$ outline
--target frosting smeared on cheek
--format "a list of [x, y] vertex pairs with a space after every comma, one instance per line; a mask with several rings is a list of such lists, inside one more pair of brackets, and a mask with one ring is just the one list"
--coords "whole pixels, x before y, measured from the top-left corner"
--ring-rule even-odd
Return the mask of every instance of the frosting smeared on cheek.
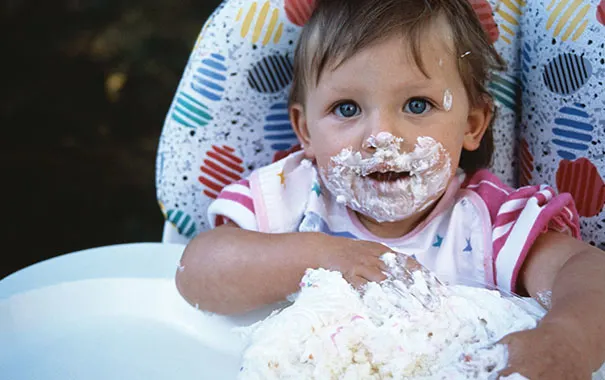
[[403, 220], [429, 207], [446, 187], [451, 176], [451, 158], [442, 145], [431, 137], [419, 137], [412, 152], [401, 152], [400, 147], [403, 140], [388, 133], [383, 132], [369, 138], [366, 144], [375, 148], [374, 154], [368, 158], [363, 158], [361, 152], [355, 152], [350, 148], [343, 149], [338, 155], [332, 158], [328, 167], [323, 169], [320, 173], [327, 188], [335, 196], [337, 201], [379, 222], [391, 222]]
[[444, 92], [443, 105], [444, 110], [449, 112], [451, 109], [453, 105], [453, 95], [450, 89], [446, 89]]

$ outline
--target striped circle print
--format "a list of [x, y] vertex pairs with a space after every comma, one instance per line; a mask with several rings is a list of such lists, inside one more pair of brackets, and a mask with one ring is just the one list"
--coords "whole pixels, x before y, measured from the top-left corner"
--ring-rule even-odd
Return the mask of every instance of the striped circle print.
[[192, 89], [208, 100], [215, 101], [220, 101], [223, 93], [225, 89], [224, 86], [227, 79], [227, 68], [225, 65], [225, 57], [219, 54], [211, 54], [210, 56], [202, 60], [197, 72], [193, 77], [191, 84]]
[[271, 56], [265, 57], [251, 68], [248, 75], [248, 83], [253, 89], [261, 93], [275, 93], [282, 90], [291, 83], [293, 74], [293, 65], [291, 60], [289, 57], [281, 55], [273, 55]]
[[235, 149], [224, 145], [221, 147], [214, 145], [206, 154], [200, 169], [202, 174], [198, 179], [205, 187], [203, 193], [210, 198], [216, 198], [224, 186], [228, 185], [241, 179], [241, 176], [244, 171], [243, 160], [235, 155], [234, 156]]
[[588, 18], [586, 17], [590, 9], [590, 5], [582, 1], [574, 0], [552, 0], [546, 9], [549, 13], [549, 17], [546, 23], [546, 29], [551, 31], [555, 38], [560, 37], [564, 42], [571, 38], [574, 42], [580, 37], [585, 30], [588, 24]]
[[506, 74], [493, 74], [490, 82], [488, 88], [490, 92], [498, 102], [515, 112], [519, 106], [521, 86], [518, 79]]
[[522, 49], [521, 54], [521, 82], [525, 90], [528, 84], [528, 77], [532, 63], [532, 58], [533, 50], [529, 44], [525, 42]]
[[493, 16], [493, 12], [492, 8], [490, 4], [487, 0], [469, 0], [477, 16], [480, 21], [485, 32], [489, 37], [490, 42], [493, 43], [498, 40], [499, 36], [499, 30], [497, 25]]
[[544, 66], [543, 77], [544, 82], [548, 89], [553, 92], [562, 95], [568, 95], [577, 91], [588, 81], [592, 74], [592, 67], [589, 61], [583, 57], [572, 53], [565, 53], [559, 55]]
[[605, 203], [605, 185], [595, 165], [586, 158], [581, 158], [574, 161], [562, 160], [559, 165], [556, 175], [556, 179], [557, 187], [559, 192], [568, 192], [573, 196], [579, 214], [584, 217], [591, 217], [599, 214]]
[[188, 94], [181, 90], [176, 96], [174, 105], [170, 117], [174, 121], [183, 126], [190, 128], [195, 128], [204, 127], [210, 123], [213, 119], [207, 106], [192, 95]]
[[284, 23], [280, 21], [279, 12], [279, 8], [272, 7], [270, 1], [266, 1], [259, 7], [259, 2], [252, 2], [248, 8], [240, 8], [236, 17], [236, 21], [241, 22], [240, 34], [242, 38], [250, 38], [250, 41], [254, 44], [260, 43], [265, 46], [272, 42], [275, 44], [279, 43], [283, 34]]
[[575, 159], [577, 153], [582, 153], [588, 150], [592, 138], [592, 134], [594, 127], [590, 122], [590, 115], [584, 109], [584, 105], [577, 103], [572, 106], [567, 106], [560, 109], [558, 117], [554, 120], [555, 126], [552, 130], [554, 136], [552, 143], [558, 147], [557, 153], [560, 157], [570, 160]]
[[315, 4], [315, 0], [285, 0], [285, 11], [288, 19], [294, 24], [302, 27], [310, 18], [314, 8]]
[[519, 22], [522, 12], [522, 8], [526, 6], [526, 0], [507, 0], [499, 2], [497, 9], [498, 16], [502, 19], [499, 24], [499, 28], [501, 32], [500, 38], [507, 44], [511, 44], [515, 37], [515, 36], [519, 29]]
[[180, 210], [168, 210], [166, 214], [166, 220], [175, 226], [179, 233], [179, 234], [188, 238], [192, 238], [195, 234], [196, 228], [194, 220], [191, 216]]
[[528, 142], [524, 139], [522, 139], [520, 145], [520, 159], [521, 163], [520, 168], [520, 186], [526, 186], [530, 185], [533, 178], [532, 173], [534, 169], [534, 158], [530, 150]]
[[264, 128], [265, 134], [265, 140], [269, 142], [272, 149], [276, 151], [281, 151], [289, 149], [298, 142], [297, 138], [290, 123], [287, 103], [278, 103], [271, 106], [269, 111], [265, 119], [265, 124]]

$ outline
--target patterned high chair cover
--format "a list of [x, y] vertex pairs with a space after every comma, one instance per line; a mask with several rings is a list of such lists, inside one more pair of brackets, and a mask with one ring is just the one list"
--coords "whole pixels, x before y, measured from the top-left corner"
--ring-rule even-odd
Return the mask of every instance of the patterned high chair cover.
[[553, 184], [558, 191], [571, 193], [576, 203], [581, 219], [582, 239], [605, 250], [605, 214], [603, 207], [605, 200], [605, 186], [603, 180], [605, 170], [605, 0], [578, 1], [564, 0], [535, 0], [528, 2], [524, 8], [520, 23], [522, 32], [521, 40], [520, 77], [522, 89], [523, 109], [520, 128], [519, 156], [520, 160], [520, 185], [543, 183]]
[[[298, 144], [287, 115], [287, 96], [292, 76], [292, 56], [300, 30], [312, 12], [314, 0], [225, 0], [206, 22], [192, 52], [166, 119], [159, 145], [156, 169], [157, 197], [166, 220], [163, 240], [167, 242], [185, 242], [208, 227], [206, 208], [225, 185], [246, 177], [253, 169], [270, 163]], [[603, 23], [605, 5], [587, 1], [555, 0], [551, 4], [530, 0], [527, 4], [519, 0], [469, 0], [478, 14], [486, 31], [508, 64], [508, 71], [494, 74], [488, 86], [497, 102], [498, 114], [494, 127], [496, 150], [491, 168], [506, 184], [518, 186], [516, 158], [520, 130], [521, 134], [521, 184], [550, 183], [573, 193], [583, 216], [584, 238], [602, 243], [605, 239], [600, 229], [604, 216], [599, 214], [605, 199], [603, 184], [598, 171], [605, 171], [602, 137], [604, 117], [599, 114], [605, 104], [603, 81], [605, 29]], [[589, 160], [561, 161], [585, 156]], [[581, 179], [590, 183], [576, 188]]]

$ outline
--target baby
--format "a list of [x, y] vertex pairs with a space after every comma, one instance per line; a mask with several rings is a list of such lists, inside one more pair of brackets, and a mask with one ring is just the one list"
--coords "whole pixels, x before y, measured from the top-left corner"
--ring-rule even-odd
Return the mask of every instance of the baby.
[[195, 237], [185, 250], [176, 277], [177, 288], [187, 301], [205, 310], [226, 314], [240, 313], [283, 300], [295, 291], [307, 268], [321, 268], [338, 271], [355, 287], [384, 280], [387, 269], [381, 258], [385, 251], [406, 252], [432, 271], [451, 279], [468, 278], [540, 299], [550, 310], [536, 328], [511, 334], [500, 340], [509, 348], [509, 362], [502, 375], [517, 372], [531, 379], [585, 379], [605, 361], [605, 256], [603, 252], [579, 240], [578, 216], [570, 194], [558, 194], [546, 185], [510, 189], [487, 170], [493, 149], [491, 125], [495, 108], [485, 85], [491, 70], [502, 69], [502, 60], [494, 50], [467, 0], [319, 0], [311, 19], [303, 29], [294, 58], [294, 74], [289, 109], [292, 124], [303, 150], [253, 172], [248, 179], [226, 187], [207, 211], [216, 228]]

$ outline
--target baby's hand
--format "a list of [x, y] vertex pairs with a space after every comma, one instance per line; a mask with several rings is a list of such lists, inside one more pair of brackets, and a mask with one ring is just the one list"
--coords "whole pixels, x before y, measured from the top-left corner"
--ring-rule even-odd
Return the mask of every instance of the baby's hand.
[[582, 350], [582, 345], [577, 334], [573, 334], [573, 331], [558, 323], [550, 322], [551, 323], [539, 325], [536, 329], [517, 332], [504, 337], [499, 343], [507, 344], [509, 352], [508, 366], [499, 375], [506, 376], [516, 372], [531, 380], [586, 380], [591, 379], [591, 368]]
[[339, 271], [348, 282], [356, 288], [359, 288], [368, 282], [379, 282], [386, 279], [385, 273], [388, 269], [385, 263], [381, 260], [381, 256], [387, 252], [392, 252], [389, 248], [379, 243], [353, 239], [328, 236], [327, 235], [321, 250], [319, 260], [320, 267], [325, 269]]

